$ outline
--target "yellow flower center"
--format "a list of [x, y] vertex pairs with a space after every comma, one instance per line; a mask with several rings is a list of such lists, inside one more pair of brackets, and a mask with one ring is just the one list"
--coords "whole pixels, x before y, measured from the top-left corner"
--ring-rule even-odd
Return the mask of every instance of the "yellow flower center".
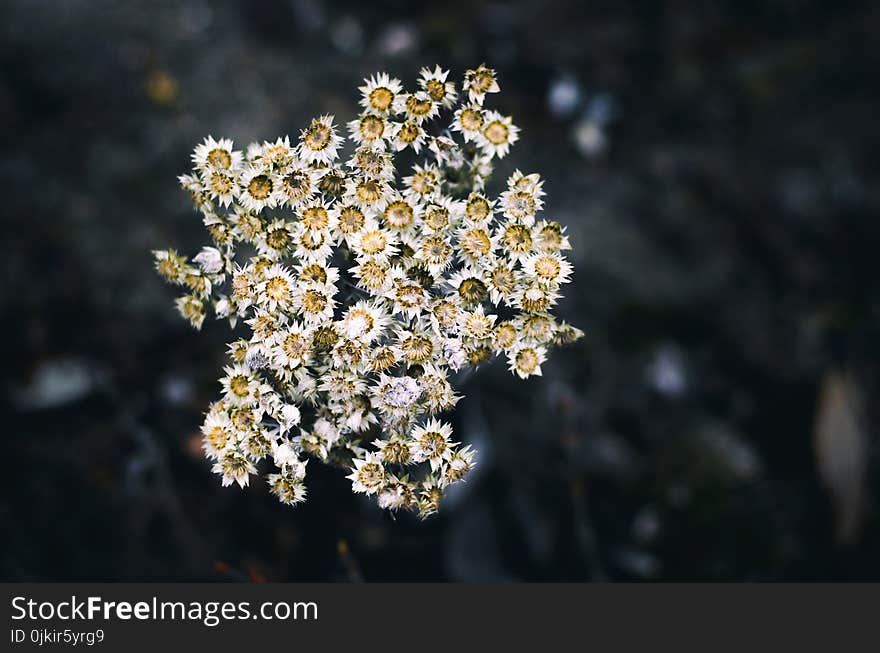
[[331, 140], [332, 131], [330, 127], [323, 123], [317, 121], [313, 121], [309, 128], [305, 132], [303, 136], [303, 142], [307, 148], [313, 151], [319, 151], [327, 147]]
[[526, 348], [517, 353], [515, 360], [515, 364], [520, 371], [527, 374], [533, 372], [536, 368], [538, 366], [539, 360], [537, 353], [532, 348]]
[[508, 141], [509, 133], [509, 128], [503, 123], [499, 121], [493, 121], [488, 124], [483, 133], [487, 140], [494, 145], [502, 145]]
[[492, 285], [503, 294], [507, 294], [513, 291], [515, 287], [516, 277], [512, 270], [504, 264], [499, 264], [492, 272], [491, 277]]
[[308, 195], [311, 190], [312, 184], [310, 176], [306, 171], [298, 170], [290, 173], [285, 179], [284, 190], [291, 199], [299, 199]]
[[413, 222], [414, 214], [412, 207], [407, 203], [403, 201], [394, 201], [389, 204], [385, 211], [384, 216], [387, 223], [392, 227], [398, 229], [402, 229], [408, 226]]
[[433, 314], [437, 320], [441, 327], [445, 328], [453, 325], [457, 319], [458, 313], [458, 309], [452, 302], [442, 301], [433, 308]]
[[266, 240], [267, 244], [274, 250], [282, 250], [287, 248], [290, 242], [290, 236], [286, 229], [280, 228], [272, 231], [267, 235]]
[[210, 183], [212, 190], [219, 195], [224, 195], [230, 192], [232, 188], [232, 180], [226, 175], [214, 172], [211, 176]]
[[381, 465], [374, 463], [367, 463], [358, 470], [358, 481], [364, 486], [371, 489], [380, 486], [384, 481], [384, 470]]
[[386, 87], [377, 87], [369, 94], [368, 99], [370, 106], [377, 111], [384, 112], [389, 108], [394, 99], [394, 93]]
[[423, 244], [422, 249], [423, 254], [428, 263], [434, 265], [438, 265], [447, 262], [452, 253], [452, 247], [442, 238], [434, 236], [426, 239]]
[[308, 350], [308, 344], [301, 334], [297, 333], [289, 333], [285, 338], [282, 344], [282, 348], [284, 352], [289, 358], [296, 359], [302, 358]]
[[472, 78], [470, 86], [474, 91], [480, 94], [485, 94], [490, 90], [495, 80], [494, 75], [487, 71], [479, 71]]
[[339, 225], [340, 230], [346, 234], [356, 233], [365, 223], [365, 217], [362, 211], [356, 207], [349, 206], [342, 209], [340, 214]]
[[429, 172], [424, 172], [414, 175], [414, 176], [410, 186], [412, 190], [419, 194], [423, 195], [432, 192], [436, 181], [433, 174]]
[[230, 380], [229, 387], [233, 394], [241, 398], [248, 396], [250, 389], [247, 377], [240, 375], [235, 375]]
[[419, 126], [412, 122], [405, 122], [399, 130], [397, 136], [404, 144], [409, 144], [416, 140], [420, 133]]
[[420, 99], [413, 95], [411, 95], [406, 100], [406, 108], [409, 113], [415, 116], [421, 117], [430, 113], [432, 106], [430, 100]]
[[467, 278], [462, 281], [458, 288], [458, 292], [466, 304], [470, 305], [482, 303], [488, 298], [488, 292], [485, 285], [481, 280], [474, 278]]
[[419, 444], [422, 450], [430, 457], [434, 457], [441, 456], [445, 451], [447, 447], [446, 441], [440, 433], [434, 432], [425, 432], [419, 439]]
[[503, 241], [506, 247], [513, 253], [523, 253], [529, 251], [532, 247], [532, 239], [530, 230], [523, 225], [511, 225], [505, 231], [503, 235]]
[[316, 206], [314, 207], [309, 207], [303, 212], [302, 219], [303, 224], [308, 228], [314, 230], [323, 230], [329, 225], [329, 216], [327, 210], [320, 206]]
[[314, 283], [325, 283], [327, 279], [327, 273], [324, 267], [317, 263], [312, 263], [303, 268], [299, 275], [301, 280]]
[[249, 183], [247, 189], [249, 194], [255, 199], [261, 201], [266, 199], [271, 195], [273, 188], [272, 180], [268, 176], [260, 174], [254, 177]]
[[492, 323], [488, 317], [479, 313], [473, 313], [468, 315], [465, 321], [465, 327], [470, 335], [477, 339], [483, 339], [488, 337], [491, 331]]
[[383, 457], [388, 463], [402, 465], [410, 461], [410, 453], [409, 449], [404, 443], [394, 440], [396, 441], [390, 441], [383, 447], [382, 452]]
[[276, 302], [281, 301], [288, 297], [290, 293], [290, 288], [286, 278], [279, 276], [275, 276], [267, 281], [265, 289], [266, 295]]
[[206, 435], [206, 439], [214, 449], [219, 450], [224, 448], [228, 440], [228, 434], [221, 426], [213, 426]]
[[229, 169], [232, 164], [232, 158], [231, 153], [224, 149], [220, 148], [215, 148], [210, 151], [207, 156], [207, 162], [211, 165], [225, 169]]
[[495, 333], [495, 342], [497, 346], [503, 349], [506, 349], [510, 347], [515, 343], [517, 334], [515, 328], [509, 323], [503, 323], [496, 328]]
[[376, 203], [382, 196], [380, 185], [376, 182], [371, 180], [364, 180], [357, 185], [356, 190], [356, 194], [359, 200], [365, 203]]
[[366, 116], [360, 120], [360, 132], [363, 139], [367, 141], [370, 141], [378, 139], [383, 135], [385, 126], [383, 120], [375, 116]]
[[442, 207], [431, 207], [428, 211], [425, 217], [425, 224], [432, 229], [437, 230], [444, 228], [448, 225], [449, 215], [449, 211]]
[[488, 254], [491, 248], [491, 243], [488, 235], [483, 229], [471, 229], [463, 235], [460, 243], [463, 250], [473, 258], [479, 258]]
[[466, 207], [466, 214], [471, 221], [478, 222], [483, 220], [489, 215], [490, 209], [489, 203], [485, 198], [478, 196], [472, 196], [468, 201]]
[[387, 244], [387, 239], [382, 232], [375, 230], [363, 234], [361, 241], [361, 248], [365, 254], [371, 255], [376, 254], [384, 250]]
[[464, 109], [460, 114], [459, 120], [463, 129], [467, 131], [478, 131], [483, 127], [484, 121], [484, 117], [480, 111], [473, 109]]
[[383, 286], [387, 277], [387, 270], [381, 265], [374, 261], [369, 261], [360, 267], [360, 277], [363, 284], [369, 288], [377, 289]]
[[426, 89], [428, 94], [433, 101], [439, 102], [445, 98], [446, 94], [446, 89], [445, 84], [435, 79], [431, 79], [426, 82]]
[[552, 257], [540, 257], [535, 263], [535, 272], [541, 277], [548, 280], [556, 279], [560, 275], [561, 267], [559, 261]]
[[401, 343], [401, 347], [404, 357], [409, 361], [415, 363], [421, 363], [427, 361], [431, 356], [433, 352], [433, 345], [429, 337], [423, 336], [412, 336], [407, 338]]
[[314, 314], [322, 312], [326, 307], [328, 303], [328, 299], [325, 294], [313, 289], [308, 289], [303, 296], [303, 307], [306, 312]]

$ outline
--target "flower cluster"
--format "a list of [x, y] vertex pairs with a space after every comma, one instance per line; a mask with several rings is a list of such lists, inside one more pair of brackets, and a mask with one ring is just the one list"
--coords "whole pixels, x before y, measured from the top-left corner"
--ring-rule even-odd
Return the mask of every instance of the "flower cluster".
[[[440, 418], [460, 400], [450, 381], [451, 375], [501, 354], [521, 379], [540, 374], [548, 346], [577, 340], [581, 332], [550, 314], [573, 269], [563, 254], [571, 246], [560, 223], [539, 219], [544, 193], [539, 175], [514, 172], [497, 199], [484, 192], [495, 160], [506, 155], [520, 132], [507, 116], [485, 107], [486, 96], [500, 91], [494, 71], [483, 65], [466, 73], [460, 96], [447, 71], [422, 69], [416, 90], [406, 91], [400, 81], [380, 73], [360, 87], [362, 114], [348, 124], [349, 152], [332, 115], [316, 117], [293, 142], [287, 137], [234, 150], [232, 140], [208, 138], [193, 151], [193, 172], [179, 179], [192, 196], [214, 243], [189, 260], [173, 250], [154, 251], [158, 272], [187, 291], [176, 302], [180, 314], [199, 329], [209, 311], [232, 324], [245, 323], [248, 335], [229, 344], [230, 361], [221, 379], [222, 397], [210, 406], [203, 425], [204, 449], [224, 483], [245, 486], [263, 459], [275, 462], [267, 479], [273, 493], [286, 504], [304, 501], [307, 459], [349, 468], [353, 491], [374, 496], [382, 508], [412, 510], [424, 517], [435, 512], [446, 487], [462, 480], [475, 465], [475, 451], [455, 441], [451, 426]], [[441, 113], [452, 120], [447, 129], [429, 129]], [[409, 157], [409, 175], [398, 175], [399, 160]]]

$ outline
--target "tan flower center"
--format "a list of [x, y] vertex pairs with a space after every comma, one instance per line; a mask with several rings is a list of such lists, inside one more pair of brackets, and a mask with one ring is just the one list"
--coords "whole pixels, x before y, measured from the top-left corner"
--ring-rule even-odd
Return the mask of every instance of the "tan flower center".
[[466, 207], [466, 214], [471, 221], [478, 222], [483, 220], [489, 215], [490, 209], [489, 203], [485, 198], [478, 196], [472, 196], [468, 201]]
[[314, 230], [324, 230], [329, 224], [329, 216], [327, 210], [320, 206], [306, 208], [302, 215], [302, 223], [308, 228]]
[[375, 203], [382, 197], [381, 187], [377, 182], [370, 180], [364, 180], [357, 185], [356, 190], [356, 194], [359, 200], [365, 203]]
[[235, 375], [230, 380], [229, 387], [233, 394], [241, 398], [248, 396], [250, 391], [248, 378], [242, 375]]
[[426, 99], [420, 99], [413, 95], [411, 95], [406, 100], [406, 110], [412, 115], [420, 117], [427, 115], [431, 111], [432, 103]]
[[544, 279], [551, 280], [555, 279], [559, 276], [561, 269], [559, 261], [552, 257], [542, 257], [537, 259], [534, 266], [537, 274]]
[[502, 145], [508, 141], [509, 133], [509, 129], [503, 122], [497, 121], [493, 121], [488, 124], [483, 133], [489, 142], [495, 145]]
[[416, 140], [420, 133], [419, 126], [412, 122], [405, 122], [398, 131], [397, 137], [405, 144], [409, 144]]
[[282, 250], [287, 248], [290, 242], [290, 236], [286, 229], [280, 228], [272, 231], [267, 235], [266, 240], [267, 244], [274, 250]]
[[361, 239], [361, 248], [365, 254], [372, 255], [376, 254], [384, 250], [387, 245], [387, 238], [383, 233], [377, 230], [364, 233]]
[[515, 363], [518, 369], [524, 373], [530, 373], [534, 371], [538, 365], [539, 361], [537, 353], [532, 348], [526, 348], [517, 353], [515, 360]]
[[383, 120], [376, 116], [364, 116], [360, 122], [360, 133], [364, 140], [371, 141], [381, 138], [384, 132], [385, 125]]
[[517, 334], [515, 328], [509, 323], [504, 323], [495, 328], [495, 342], [497, 346], [503, 349], [506, 349], [510, 347], [515, 343]]
[[362, 211], [356, 207], [349, 206], [342, 209], [339, 220], [339, 229], [346, 234], [356, 233], [365, 223], [365, 217]]
[[387, 277], [387, 270], [381, 265], [374, 261], [369, 261], [360, 267], [360, 277], [363, 284], [369, 288], [377, 289], [383, 286]]
[[300, 279], [307, 282], [318, 283], [325, 283], [327, 279], [327, 273], [325, 268], [321, 265], [317, 263], [313, 263], [304, 267], [300, 273]]
[[428, 211], [425, 217], [425, 224], [432, 229], [437, 230], [444, 228], [448, 225], [449, 217], [449, 211], [442, 207], [431, 207]]
[[328, 299], [324, 293], [313, 289], [308, 289], [303, 296], [303, 307], [306, 312], [314, 314], [320, 313], [327, 307]]
[[481, 303], [488, 298], [488, 292], [485, 285], [481, 280], [474, 278], [467, 278], [462, 281], [458, 288], [458, 292], [467, 305], [471, 305]]
[[530, 230], [523, 225], [511, 225], [505, 231], [503, 235], [503, 241], [506, 247], [513, 253], [523, 253], [529, 251], [532, 247], [532, 239]]
[[398, 229], [402, 229], [408, 226], [413, 222], [414, 214], [412, 207], [408, 203], [401, 201], [394, 201], [389, 204], [385, 211], [384, 216], [387, 223], [392, 227]]
[[281, 301], [288, 297], [290, 293], [290, 287], [287, 280], [283, 277], [279, 276], [275, 276], [268, 280], [265, 289], [266, 295], [276, 302]]
[[271, 194], [273, 190], [273, 184], [271, 179], [267, 175], [256, 175], [248, 184], [247, 189], [249, 194], [255, 199], [261, 201], [267, 199]]
[[380, 486], [384, 481], [384, 470], [381, 465], [374, 463], [367, 463], [358, 470], [358, 481], [364, 486], [371, 489]]
[[389, 108], [394, 99], [394, 93], [386, 87], [377, 87], [369, 94], [368, 99], [370, 106], [377, 111], [384, 112]]
[[285, 338], [282, 344], [282, 348], [285, 354], [290, 358], [295, 359], [301, 358], [308, 352], [308, 344], [305, 338], [300, 333], [289, 333]]
[[488, 235], [483, 229], [471, 229], [463, 235], [460, 243], [463, 250], [473, 258], [479, 258], [488, 254], [491, 248], [491, 243]]
[[462, 128], [467, 131], [479, 131], [483, 127], [484, 121], [484, 117], [480, 111], [473, 109], [464, 109], [460, 114], [459, 120]]
[[428, 94], [433, 101], [438, 102], [444, 99], [446, 95], [446, 87], [444, 83], [434, 79], [426, 81], [426, 89]]
[[325, 124], [317, 121], [313, 121], [309, 128], [305, 132], [303, 136], [303, 142], [307, 148], [313, 151], [319, 151], [324, 149], [330, 143], [332, 134], [331, 128]]
[[423, 336], [412, 336], [407, 338], [401, 343], [401, 347], [404, 357], [409, 361], [415, 363], [421, 363], [429, 360], [433, 352], [433, 345], [430, 338]]
[[211, 165], [225, 169], [229, 169], [232, 164], [232, 158], [231, 153], [224, 149], [220, 148], [215, 148], [210, 151], [207, 156], [207, 162]]
[[212, 173], [210, 180], [210, 187], [219, 195], [224, 195], [230, 192], [232, 188], [232, 180], [227, 175], [218, 173]]

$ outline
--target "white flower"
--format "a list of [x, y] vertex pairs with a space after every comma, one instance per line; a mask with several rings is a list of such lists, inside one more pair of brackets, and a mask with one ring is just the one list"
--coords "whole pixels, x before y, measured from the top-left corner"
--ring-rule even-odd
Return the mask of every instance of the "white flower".
[[497, 82], [495, 71], [482, 64], [476, 69], [466, 71], [463, 86], [464, 91], [466, 91], [471, 102], [482, 105], [484, 98], [487, 93], [496, 93], [501, 90]]
[[352, 140], [359, 145], [365, 145], [382, 148], [384, 145], [385, 140], [391, 138], [391, 129], [388, 120], [384, 115], [375, 113], [365, 113], [358, 118], [348, 123], [348, 127]]
[[193, 161], [197, 169], [205, 172], [216, 171], [233, 171], [240, 167], [242, 160], [241, 152], [233, 150], [233, 141], [229, 139], [216, 140], [209, 135], [203, 143], [197, 146], [192, 156]]
[[443, 357], [447, 366], [454, 371], [459, 371], [465, 364], [467, 360], [466, 354], [460, 340], [451, 338], [447, 338], [442, 342], [441, 349]]
[[294, 446], [288, 441], [283, 441], [272, 444], [272, 453], [275, 464], [280, 467], [287, 466], [294, 466], [300, 462], [298, 453]]
[[237, 450], [231, 450], [224, 453], [212, 467], [212, 472], [222, 475], [222, 484], [225, 488], [235, 482], [242, 488], [246, 487], [249, 483], [249, 475], [256, 473], [256, 468], [252, 462], [241, 452]]
[[411, 434], [411, 447], [413, 458], [418, 462], [429, 461], [432, 470], [437, 470], [442, 462], [450, 460], [453, 454], [453, 448], [458, 444], [450, 442], [452, 434], [452, 427], [433, 418], [423, 425], [416, 427]]
[[569, 282], [572, 271], [572, 265], [559, 254], [549, 254], [541, 253], [529, 256], [523, 262], [523, 270], [526, 275], [544, 284], [563, 284]]
[[292, 404], [285, 404], [281, 410], [280, 421], [287, 431], [294, 425], [298, 424], [301, 418], [301, 414], [297, 406]]
[[309, 126], [301, 132], [299, 145], [297, 149], [297, 154], [304, 162], [311, 163], [330, 164], [336, 159], [338, 150], [344, 140], [336, 134], [332, 116], [324, 115], [312, 120]]
[[371, 343], [381, 336], [390, 319], [378, 303], [374, 302], [360, 301], [348, 309], [340, 323], [340, 328], [345, 337], [367, 343]]
[[274, 207], [278, 199], [275, 176], [259, 168], [250, 168], [243, 173], [241, 179], [241, 189], [239, 193], [239, 200], [244, 207], [251, 211], [259, 211], [267, 207]]
[[[306, 462], [312, 458], [334, 466], [349, 460], [353, 492], [371, 495], [384, 510], [411, 510], [423, 518], [438, 511], [445, 489], [463, 480], [474, 466], [475, 452], [452, 441], [452, 426], [436, 419], [462, 399], [453, 388], [454, 373], [504, 354], [512, 373], [522, 378], [541, 375], [548, 347], [575, 341], [583, 332], [555, 318], [552, 310], [573, 270], [563, 253], [571, 247], [562, 224], [536, 218], [545, 201], [541, 175], [514, 170], [500, 196], [488, 191], [494, 160], [508, 154], [521, 135], [511, 118], [484, 106], [486, 95], [500, 91], [494, 71], [483, 65], [466, 72], [459, 105], [456, 87], [442, 67], [421, 68], [415, 89], [383, 72], [368, 78], [359, 90], [362, 113], [346, 125], [347, 139], [338, 133], [332, 115], [313, 118], [294, 144], [287, 136], [248, 145], [243, 156], [228, 139], [207, 138], [194, 149], [192, 173], [179, 176], [212, 240], [191, 260], [173, 250], [154, 251], [156, 269], [168, 282], [184, 289], [174, 304], [184, 318], [200, 329], [208, 309], [243, 330], [228, 347], [230, 362], [223, 370], [221, 398], [211, 405], [201, 427], [202, 448], [225, 485], [246, 486], [261, 462], [270, 490], [280, 502], [292, 506], [306, 500]], [[350, 154], [344, 166], [337, 158], [346, 140]]]
[[512, 350], [508, 355], [509, 369], [521, 378], [525, 379], [533, 375], [542, 376], [541, 364], [546, 358], [546, 350], [542, 347], [520, 346]]
[[363, 108], [381, 114], [387, 114], [393, 107], [395, 99], [403, 88], [400, 80], [391, 78], [387, 73], [379, 73], [366, 80], [366, 84], [358, 89], [362, 95], [360, 103]]
[[438, 64], [433, 71], [428, 68], [421, 68], [418, 82], [420, 87], [425, 91], [432, 101], [441, 105], [445, 108], [450, 108], [456, 100], [457, 94], [455, 88], [455, 83], [446, 80], [450, 71], [443, 71]]
[[482, 138], [481, 147], [489, 155], [502, 158], [509, 152], [510, 146], [518, 140], [519, 128], [512, 124], [512, 118], [508, 116], [502, 116], [499, 112], [490, 111], [485, 114], [485, 123], [482, 129]]
[[389, 378], [384, 383], [380, 377], [380, 383], [381, 399], [384, 404], [395, 409], [407, 409], [414, 405], [421, 393], [418, 381], [412, 377], [404, 376], [405, 377]]
[[355, 459], [351, 474], [346, 477], [352, 481], [352, 488], [354, 492], [369, 494], [375, 494], [381, 489], [385, 481], [385, 471], [381, 459], [378, 454], [367, 452], [363, 459]]

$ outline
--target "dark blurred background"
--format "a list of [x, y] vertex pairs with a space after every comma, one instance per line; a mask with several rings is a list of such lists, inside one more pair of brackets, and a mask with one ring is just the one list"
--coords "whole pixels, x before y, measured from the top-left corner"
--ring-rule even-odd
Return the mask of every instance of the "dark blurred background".
[[[880, 8], [874, 3], [799, 0], [667, 2], [321, 2], [317, 0], [136, 1], [84, 0], [4, 0], [0, 6], [0, 98], [2, 207], [0, 336], [3, 466], [0, 508], [0, 577], [6, 580], [719, 580], [880, 579], [877, 352], [880, 347], [878, 93]], [[173, 291], [152, 271], [150, 249], [171, 246], [193, 255], [208, 238], [175, 177], [188, 170], [191, 147], [206, 135], [233, 137], [238, 145], [299, 131], [313, 115], [329, 112], [346, 121], [356, 114], [356, 87], [364, 76], [383, 69], [413, 85], [419, 67], [438, 63], [460, 75], [483, 61], [498, 69], [503, 92], [490, 101], [525, 129], [496, 183], [515, 166], [546, 177], [546, 216], [568, 224], [576, 273], [558, 313], [588, 333], [574, 348], [553, 353], [542, 378], [520, 383], [498, 361], [466, 381], [454, 425], [481, 453], [479, 469], [436, 518], [421, 524], [405, 515], [395, 520], [352, 494], [342, 473], [310, 464], [309, 501], [295, 510], [281, 506], [260, 482], [248, 491], [222, 487], [199, 452], [198, 429], [206, 404], [216, 396], [229, 332], [220, 322], [193, 332], [172, 309]]]

